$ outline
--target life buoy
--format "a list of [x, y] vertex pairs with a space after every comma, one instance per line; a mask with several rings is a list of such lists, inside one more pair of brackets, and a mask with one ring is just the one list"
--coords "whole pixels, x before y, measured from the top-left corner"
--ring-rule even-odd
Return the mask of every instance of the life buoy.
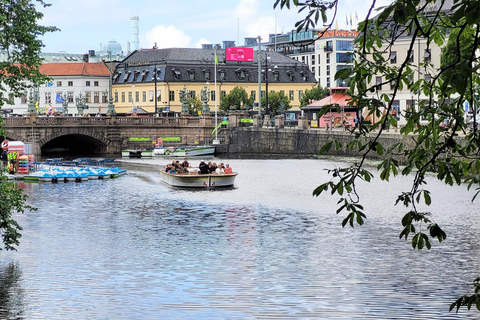
[[4, 149], [8, 149], [9, 142], [8, 140], [4, 140], [1, 144], [1, 147]]

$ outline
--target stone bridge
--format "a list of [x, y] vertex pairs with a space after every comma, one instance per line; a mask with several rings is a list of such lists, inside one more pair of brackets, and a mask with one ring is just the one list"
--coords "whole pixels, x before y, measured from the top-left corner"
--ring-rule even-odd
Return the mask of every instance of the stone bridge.
[[[163, 138], [165, 146], [203, 144], [209, 144], [214, 137], [212, 133], [215, 127], [215, 118], [211, 116], [192, 117], [188, 116], [172, 117], [119, 117], [115, 116], [109, 117], [82, 117], [42, 116], [29, 115], [22, 117], [4, 117], [5, 139], [22, 141], [27, 144], [31, 144], [31, 153], [37, 155], [45, 155], [51, 153], [57, 153], [81, 155], [94, 155], [98, 154], [115, 156], [121, 154], [121, 150], [128, 149], [134, 149], [153, 148], [158, 138]], [[226, 138], [218, 132], [218, 137], [221, 142]]]

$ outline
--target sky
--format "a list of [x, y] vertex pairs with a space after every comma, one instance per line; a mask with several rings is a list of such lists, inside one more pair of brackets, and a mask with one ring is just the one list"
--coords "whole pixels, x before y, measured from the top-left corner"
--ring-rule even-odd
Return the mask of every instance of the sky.
[[[176, 1], [166, 0], [45, 0], [52, 5], [38, 10], [45, 14], [39, 25], [58, 27], [60, 31], [42, 36], [44, 47], [43, 52], [50, 53], [60, 52], [77, 53], [86, 53], [90, 50], [100, 51], [107, 42], [112, 40], [117, 41], [125, 53], [132, 38], [131, 17], [139, 16], [139, 48], [152, 48], [156, 42], [158, 48], [182, 47], [187, 48], [199, 48], [203, 44], [222, 44], [223, 40], [235, 41], [237, 45], [243, 45], [245, 37], [262, 37], [262, 41], [266, 41], [271, 33], [285, 33], [295, 29], [295, 22], [304, 17], [306, 12], [299, 13], [297, 8], [273, 9], [274, 0], [180, 0]], [[366, 17], [372, 1], [340, 0], [335, 24], [340, 29], [350, 28], [350, 16], [354, 27], [357, 15], [359, 21]], [[391, 0], [376, 0], [376, 7], [388, 4]], [[329, 20], [334, 16], [330, 13]]]

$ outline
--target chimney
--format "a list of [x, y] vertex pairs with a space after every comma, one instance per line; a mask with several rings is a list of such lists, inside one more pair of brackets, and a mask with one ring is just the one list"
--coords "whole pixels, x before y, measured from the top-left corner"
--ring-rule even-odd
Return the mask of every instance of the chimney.
[[83, 57], [83, 61], [88, 63], [89, 61], [89, 55], [88, 54], [84, 54]]
[[94, 57], [95, 55], [95, 50], [89, 50], [88, 52], [89, 56]]

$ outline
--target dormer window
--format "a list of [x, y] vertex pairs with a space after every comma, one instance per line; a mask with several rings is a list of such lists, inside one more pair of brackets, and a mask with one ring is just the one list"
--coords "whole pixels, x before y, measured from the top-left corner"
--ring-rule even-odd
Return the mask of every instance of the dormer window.
[[237, 79], [240, 80], [247, 80], [248, 76], [248, 75], [247, 71], [243, 68], [240, 68], [236, 70]]
[[125, 71], [124, 78], [123, 77], [123, 82], [126, 82], [128, 79], [131, 72], [132, 71]]
[[279, 72], [280, 71], [276, 70], [272, 72], [273, 74], [274, 81], [279, 81]]
[[146, 69], [142, 70], [141, 75], [140, 73], [141, 79], [140, 81], [146, 81], [146, 79], [148, 75], [148, 70], [144, 70]]
[[211, 80], [211, 76], [209, 75], [211, 75], [209, 70], [205, 69], [203, 69], [203, 71], [205, 79], [205, 80], [209, 81], [207, 80]]
[[173, 68], [175, 69], [172, 69], [174, 76], [176, 79], [180, 79], [181, 75], [181, 72], [177, 69]]
[[134, 71], [134, 76], [133, 81], [137, 81], [141, 80], [139, 77], [140, 73], [140, 69], [139, 71], [138, 69]]
[[221, 80], [226, 80], [226, 71], [224, 70], [219, 70], [220, 81]]
[[287, 70], [287, 75], [290, 81], [294, 81], [294, 72], [290, 70], [288, 72]]
[[190, 80], [195, 80], [195, 69], [191, 69], [193, 68], [187, 70], [189, 77]]
[[121, 75], [119, 73], [115, 73], [112, 78], [112, 81], [115, 82], [117, 81], [117, 78]]

